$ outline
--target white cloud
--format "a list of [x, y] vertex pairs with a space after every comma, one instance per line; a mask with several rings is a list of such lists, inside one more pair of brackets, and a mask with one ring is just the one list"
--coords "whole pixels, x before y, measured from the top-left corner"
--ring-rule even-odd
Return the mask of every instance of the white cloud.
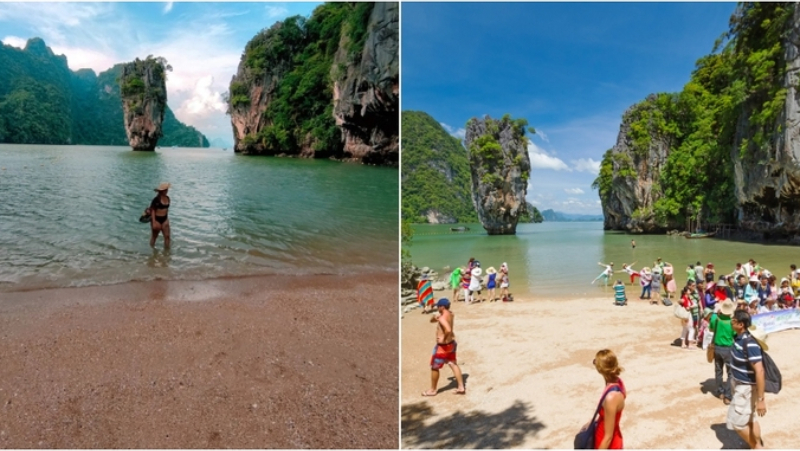
[[559, 171], [563, 170], [568, 171], [572, 170], [561, 159], [547, 154], [546, 151], [540, 148], [531, 141], [529, 141], [528, 150], [530, 160], [532, 168], [543, 169], [549, 169]]
[[214, 81], [213, 76], [209, 75], [199, 79], [196, 83], [190, 98], [184, 101], [176, 111], [176, 115], [179, 112], [189, 115], [203, 116], [209, 113], [218, 112], [226, 112], [226, 105], [223, 100], [221, 93], [212, 89]]
[[168, 13], [172, 10], [173, 6], [173, 2], [171, 1], [167, 2], [166, 3], [164, 9], [164, 14]]
[[577, 195], [580, 194], [584, 194], [584, 192], [582, 189], [578, 188], [572, 188], [568, 189], [565, 189], [563, 190], [569, 194], [573, 194]]
[[440, 123], [441, 126], [447, 130], [447, 131], [450, 135], [460, 139], [461, 140], [465, 139], [465, 134], [466, 132], [464, 128], [460, 128], [456, 129], [453, 127], [449, 125], [444, 123]]
[[282, 19], [288, 16], [289, 10], [284, 6], [268, 5], [264, 8], [266, 9], [268, 18], [273, 19]]
[[538, 136], [542, 141], [549, 143], [549, 139], [547, 135], [544, 131], [540, 129], [536, 129], [536, 134], [535, 132], [534, 136]]
[[594, 174], [599, 174], [600, 166], [600, 160], [596, 161], [591, 158], [582, 158], [577, 160], [571, 160], [575, 170], [581, 172], [588, 172]]
[[27, 43], [27, 39], [22, 38], [14, 36], [7, 36], [1, 40], [4, 44], [23, 49]]

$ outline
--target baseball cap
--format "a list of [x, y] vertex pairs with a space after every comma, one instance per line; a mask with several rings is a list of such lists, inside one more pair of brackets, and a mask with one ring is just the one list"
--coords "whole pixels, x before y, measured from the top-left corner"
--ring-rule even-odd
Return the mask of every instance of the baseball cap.
[[437, 309], [438, 307], [442, 307], [449, 308], [450, 306], [450, 302], [449, 300], [445, 298], [442, 298], [437, 301], [436, 305]]

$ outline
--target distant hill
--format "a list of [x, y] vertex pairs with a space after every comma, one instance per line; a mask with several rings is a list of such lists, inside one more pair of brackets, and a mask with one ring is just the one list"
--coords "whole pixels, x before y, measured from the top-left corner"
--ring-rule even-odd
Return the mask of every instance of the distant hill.
[[[45, 144], [129, 145], [125, 132], [120, 90], [117, 79], [121, 71], [121, 64], [99, 74], [90, 69], [83, 69], [73, 72], [68, 68], [66, 56], [55, 55], [41, 38], [31, 38], [23, 50], [7, 45], [0, 46], [0, 143]], [[172, 111], [167, 106], [162, 126], [163, 136], [159, 141], [159, 146], [208, 147], [209, 143], [205, 136], [193, 127], [185, 125], [176, 119]]]
[[603, 215], [596, 215], [574, 214], [558, 212], [551, 209], [541, 211], [541, 214], [546, 222], [588, 222], [603, 221], [604, 219]]
[[452, 136], [432, 117], [426, 113], [418, 111], [403, 111], [402, 116], [402, 151], [401, 164], [402, 218], [415, 223], [453, 223], [457, 222], [468, 223], [479, 222], [471, 197], [469, 164], [466, 150], [457, 138]]

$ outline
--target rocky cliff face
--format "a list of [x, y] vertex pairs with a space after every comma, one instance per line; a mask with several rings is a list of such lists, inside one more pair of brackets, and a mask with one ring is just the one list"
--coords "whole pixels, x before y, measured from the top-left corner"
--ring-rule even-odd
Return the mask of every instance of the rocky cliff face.
[[343, 35], [334, 63], [334, 68], [343, 66], [347, 69], [341, 72], [334, 82], [334, 115], [337, 125], [341, 128], [345, 157], [358, 159], [365, 163], [397, 165], [399, 152], [398, 127], [399, 87], [399, 3], [375, 3], [369, 20], [368, 35], [358, 64], [350, 64], [347, 54], [348, 35]]
[[[260, 33], [248, 43], [236, 74], [231, 81], [229, 107], [234, 137], [234, 151], [246, 154], [297, 156], [311, 158], [331, 158], [360, 161], [369, 164], [397, 165], [399, 150], [399, 3], [326, 3], [317, 8], [310, 18], [292, 17]], [[341, 24], [333, 25], [331, 17], [342, 17]]]
[[515, 234], [517, 222], [525, 207], [525, 197], [531, 169], [525, 134], [525, 127], [528, 121], [519, 122], [506, 117], [500, 120], [494, 120], [487, 116], [481, 120], [474, 118], [467, 123], [465, 140], [469, 154], [471, 176], [472, 198], [480, 221], [490, 235], [502, 235]]
[[631, 123], [637, 120], [651, 108], [655, 108], [655, 96], [651, 95], [645, 101], [630, 108], [624, 113], [616, 144], [608, 151], [612, 165], [612, 185], [607, 196], [601, 196], [601, 203], [604, 216], [604, 230], [624, 230], [635, 233], [653, 233], [665, 230], [673, 224], [658, 224], [653, 214], [653, 205], [662, 195], [658, 182], [672, 144], [670, 137], [661, 135], [652, 130], [648, 131], [650, 135], [649, 143], [643, 148], [635, 143]]
[[743, 140], [751, 138], [755, 131], [748, 120], [755, 105], [746, 104], [737, 124], [736, 140], [730, 154], [734, 164], [735, 195], [739, 205], [738, 210], [739, 227], [748, 231], [761, 233], [767, 238], [793, 237], [795, 241], [800, 242], [800, 92], [798, 88], [800, 81], [800, 8], [794, 3], [794, 11], [784, 46], [785, 50], [786, 74], [782, 84], [786, 91], [784, 107], [773, 130], [775, 140], [770, 146], [762, 147], [750, 146], [742, 158], [739, 150]]
[[120, 81], [125, 129], [129, 144], [135, 150], [153, 151], [162, 135], [162, 126], [167, 98], [166, 90], [165, 63], [159, 59], [149, 57], [145, 60], [136, 60], [123, 66]]

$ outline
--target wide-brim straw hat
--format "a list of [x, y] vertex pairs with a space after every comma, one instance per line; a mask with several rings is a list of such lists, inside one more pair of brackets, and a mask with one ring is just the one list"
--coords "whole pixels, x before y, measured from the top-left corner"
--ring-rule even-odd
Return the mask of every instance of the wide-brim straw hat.
[[486, 272], [491, 275], [492, 274], [496, 274], [497, 271], [496, 270], [494, 267], [489, 267]]
[[649, 267], [645, 267], [643, 268], [642, 268], [641, 272], [645, 274], [650, 274], [650, 269]]
[[765, 331], [757, 326], [758, 325], [752, 324], [748, 330], [750, 334], [758, 343], [761, 347], [763, 351], [768, 351], [769, 349], [767, 342], [766, 342], [768, 335]]
[[479, 267], [477, 267], [472, 270], [471, 275], [475, 277], [478, 277], [482, 275], [482, 269]]
[[726, 287], [728, 286], [726, 281], [724, 280], [726, 279], [721, 279], [717, 282], [717, 286], [720, 287]]
[[736, 306], [735, 305], [732, 300], [728, 299], [725, 299], [721, 304], [720, 302], [720, 307], [719, 309], [720, 313], [726, 316], [730, 316], [734, 314]]
[[760, 279], [756, 276], [754, 275], [749, 278], [749, 282], [760, 282]]
[[158, 187], [153, 190], [156, 191], [163, 191], [168, 190], [171, 186], [171, 184], [167, 182], [162, 182]]

